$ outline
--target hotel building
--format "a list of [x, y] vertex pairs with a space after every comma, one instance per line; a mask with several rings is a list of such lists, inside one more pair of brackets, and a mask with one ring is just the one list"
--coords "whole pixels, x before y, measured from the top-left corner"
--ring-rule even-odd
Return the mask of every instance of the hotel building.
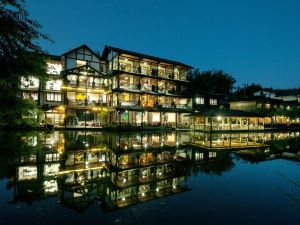
[[116, 127], [142, 127], [189, 128], [189, 115], [192, 111], [192, 100], [185, 95], [188, 83], [187, 76], [192, 67], [182, 63], [108, 46], [104, 48], [102, 56], [85, 45], [82, 45], [59, 56], [49, 55], [47, 62], [49, 79], [44, 83], [33, 77], [21, 80], [22, 97], [34, 99], [43, 111], [43, 121], [62, 127], [100, 128], [105, 126]]

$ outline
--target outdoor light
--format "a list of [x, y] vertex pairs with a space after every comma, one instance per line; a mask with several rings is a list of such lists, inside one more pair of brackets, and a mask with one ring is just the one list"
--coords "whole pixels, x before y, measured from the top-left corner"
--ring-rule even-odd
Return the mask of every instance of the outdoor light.
[[159, 188], [156, 188], [156, 192], [159, 192]]
[[125, 177], [123, 180], [123, 183], [127, 183], [125, 182], [127, 181]]
[[220, 116], [218, 116], [217, 119], [219, 121], [221, 121], [222, 117]]
[[177, 186], [173, 185], [173, 189], [176, 189], [176, 187]]
[[123, 196], [122, 201], [125, 201], [125, 197], [124, 198]]
[[145, 196], [145, 193], [142, 193], [142, 196]]

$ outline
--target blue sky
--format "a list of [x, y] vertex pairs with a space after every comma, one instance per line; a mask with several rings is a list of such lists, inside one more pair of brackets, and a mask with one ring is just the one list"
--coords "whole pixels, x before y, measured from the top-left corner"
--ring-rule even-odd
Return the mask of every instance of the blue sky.
[[42, 26], [42, 31], [49, 34], [56, 43], [52, 44], [41, 42], [41, 44], [49, 53], [60, 54], [85, 43], [95, 50], [102, 51], [104, 44], [170, 59], [177, 60], [203, 70], [216, 70], [220, 69], [232, 75], [238, 80], [237, 84], [253, 83], [260, 83], [266, 87], [285, 88], [300, 87], [300, 1], [295, 0], [175, 0], [47, 0], [27, 0], [27, 8], [32, 18], [37, 19]]

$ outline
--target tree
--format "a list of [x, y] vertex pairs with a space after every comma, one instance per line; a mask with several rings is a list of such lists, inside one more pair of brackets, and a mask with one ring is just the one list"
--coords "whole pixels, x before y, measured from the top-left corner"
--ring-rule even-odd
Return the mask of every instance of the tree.
[[44, 52], [37, 42], [40, 39], [51, 41], [48, 36], [40, 32], [41, 25], [36, 21], [29, 18], [29, 14], [25, 9], [25, 5], [24, 0], [1, 0], [0, 7], [0, 91], [0, 102], [1, 106], [0, 117], [0, 126], [10, 123], [17, 123], [22, 121], [22, 115], [30, 115], [35, 109], [35, 102], [28, 100], [22, 100], [20, 87], [21, 77], [28, 78], [33, 75], [43, 81], [46, 79], [46, 66]]
[[252, 97], [255, 95], [253, 94], [259, 91], [262, 91], [263, 89], [260, 84], [257, 84], [253, 83], [249, 85], [248, 84], [243, 87], [238, 87], [236, 91], [233, 94], [232, 92], [232, 97], [240, 98], [247, 97]]
[[217, 94], [228, 95], [230, 92], [236, 80], [234, 77], [228, 74], [223, 72], [222, 70], [214, 71], [206, 71], [202, 72], [201, 73], [199, 69], [195, 69], [191, 74], [189, 78], [191, 82], [190, 82], [188, 90], [190, 95], [194, 96], [196, 94]]

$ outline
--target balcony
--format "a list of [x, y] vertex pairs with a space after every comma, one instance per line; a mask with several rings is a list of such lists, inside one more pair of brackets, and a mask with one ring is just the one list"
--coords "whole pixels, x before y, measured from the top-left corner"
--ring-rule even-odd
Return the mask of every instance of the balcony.
[[160, 77], [166, 79], [179, 80], [183, 81], [187, 81], [187, 77], [188, 71], [186, 68], [180, 67], [176, 67], [172, 65], [166, 64], [159, 64], [158, 62], [150, 60], [145, 60], [135, 59], [128, 57], [120, 56], [118, 60], [114, 58], [113, 69], [113, 70], [117, 70], [126, 72], [131, 73], [144, 75], [156, 77]]

